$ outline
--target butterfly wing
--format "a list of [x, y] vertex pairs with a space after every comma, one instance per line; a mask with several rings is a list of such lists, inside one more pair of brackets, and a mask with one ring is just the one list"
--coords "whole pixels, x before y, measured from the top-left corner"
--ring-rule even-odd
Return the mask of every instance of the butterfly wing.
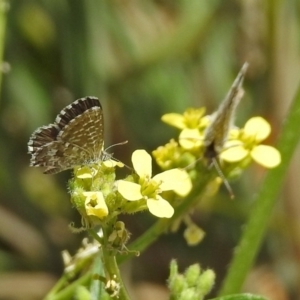
[[56, 118], [55, 123], [37, 129], [32, 135], [28, 144], [28, 148], [29, 152], [32, 156], [30, 165], [37, 167], [41, 166], [46, 167], [45, 174], [52, 174], [81, 165], [101, 160], [104, 141], [103, 136], [104, 129], [102, 108], [98, 99], [94, 97], [85, 97], [77, 100], [62, 110]]
[[212, 120], [205, 133], [204, 142], [205, 152], [204, 150], [204, 155], [210, 162], [214, 158], [220, 153], [223, 148], [233, 121], [235, 110], [243, 95], [242, 85], [246, 71], [248, 67], [248, 63], [245, 63], [238, 74], [225, 98], [222, 102], [215, 114], [212, 115]]

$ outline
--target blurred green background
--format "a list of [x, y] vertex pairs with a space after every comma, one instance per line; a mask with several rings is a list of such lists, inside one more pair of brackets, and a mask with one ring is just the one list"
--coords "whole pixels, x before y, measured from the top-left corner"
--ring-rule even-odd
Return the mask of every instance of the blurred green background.
[[[242, 64], [247, 61], [251, 64], [245, 82], [245, 95], [237, 109], [236, 124], [241, 127], [250, 116], [261, 115], [272, 124], [273, 132], [267, 144], [275, 145], [283, 121], [300, 79], [300, 1], [278, 1], [244, 0], [240, 1], [160, 0], [46, 1], [28, 0], [7, 2], [1, 1], [1, 31], [5, 30], [4, 50], [0, 113], [0, 299], [41, 299], [61, 275], [63, 268], [60, 252], [65, 249], [75, 252], [85, 234], [73, 235], [67, 225], [74, 220], [80, 225], [80, 219], [70, 204], [66, 185], [71, 173], [67, 172], [53, 176], [42, 174], [42, 169], [29, 168], [29, 156], [27, 152], [27, 143], [32, 132], [38, 127], [52, 122], [62, 108], [78, 98], [90, 95], [99, 97], [105, 112], [106, 146], [127, 140], [129, 144], [113, 148], [115, 157], [128, 164], [133, 150], [141, 147], [150, 152], [179, 133], [160, 121], [161, 115], [168, 112], [182, 112], [188, 107], [207, 106], [207, 113], [212, 113], [225, 95]], [[163, 236], [143, 254], [125, 266], [132, 293], [139, 299], [148, 299], [146, 295], [151, 290], [150, 299], [167, 299], [164, 287], [168, 274], [168, 265], [171, 258], [176, 258], [181, 269], [197, 261], [205, 268], [213, 268], [217, 273], [217, 289], [224, 275], [235, 245], [238, 241], [255, 193], [266, 171], [254, 165], [232, 184], [237, 198], [231, 202], [225, 189], [211, 203], [203, 205], [201, 210], [193, 215], [193, 220], [207, 232], [202, 243], [195, 247], [188, 247], [182, 235], [184, 228], [173, 234]], [[272, 299], [297, 299], [300, 294], [300, 235], [299, 166], [300, 154], [298, 150], [294, 158], [276, 209], [271, 219], [269, 232], [256, 263], [245, 285], [244, 291], [267, 295]], [[143, 214], [124, 218], [134, 240], [155, 221], [154, 217]], [[9, 10], [5, 14], [4, 2], [9, 4]]]

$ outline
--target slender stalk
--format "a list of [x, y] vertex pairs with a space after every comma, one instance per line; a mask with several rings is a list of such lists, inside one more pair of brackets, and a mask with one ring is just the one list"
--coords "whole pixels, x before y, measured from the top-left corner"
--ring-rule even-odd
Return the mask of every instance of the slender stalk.
[[61, 290], [66, 284], [68, 282], [68, 278], [67, 274], [63, 274], [51, 289], [48, 293], [44, 299], [45, 300], [56, 299], [60, 299], [57, 296]]
[[[60, 292], [56, 293], [56, 291], [51, 292], [46, 296], [45, 300], [60, 300], [73, 299], [74, 295], [74, 291], [80, 286], [84, 286], [88, 284], [88, 283], [91, 279], [91, 275], [92, 274], [88, 273], [77, 279], [77, 280], [70, 284]], [[67, 284], [68, 281], [67, 280], [63, 283]]]
[[101, 248], [102, 256], [102, 262], [105, 269], [106, 280], [112, 285], [115, 283], [118, 285], [118, 299], [123, 300], [130, 300], [130, 298], [128, 294], [125, 286], [122, 279], [116, 259], [115, 253], [117, 252], [110, 250], [109, 251], [107, 247], [105, 247], [105, 242], [104, 244]]
[[8, 9], [8, 2], [5, 0], [0, 0], [0, 92], [1, 90], [2, 81], [3, 67], [3, 60], [5, 41], [5, 37], [6, 23], [7, 19], [6, 17]]
[[281, 153], [282, 161], [278, 167], [268, 172], [263, 184], [257, 197], [247, 225], [246, 226], [238, 246], [237, 246], [225, 280], [219, 294], [221, 296], [239, 292], [259, 250], [268, 226], [273, 207], [275, 206], [281, 186], [289, 165], [290, 161], [299, 141], [300, 133], [299, 121], [300, 117], [300, 86], [283, 127], [278, 145], [278, 149]]

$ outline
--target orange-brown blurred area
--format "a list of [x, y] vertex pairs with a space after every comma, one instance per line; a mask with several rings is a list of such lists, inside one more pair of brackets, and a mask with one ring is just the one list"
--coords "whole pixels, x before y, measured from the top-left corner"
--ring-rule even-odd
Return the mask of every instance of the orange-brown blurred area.
[[[145, 149], [149, 152], [177, 137], [179, 132], [162, 123], [160, 119], [164, 113], [173, 112], [181, 113], [188, 107], [207, 106], [207, 113], [212, 113], [225, 95], [242, 64], [247, 60], [250, 65], [244, 84], [245, 94], [237, 110], [236, 125], [243, 126], [249, 117], [261, 115], [272, 124], [272, 134], [266, 144], [275, 145], [283, 121], [296, 90], [300, 77], [300, 1], [263, 1], [255, 0], [233, 1], [163, 0], [45, 1], [32, 0], [28, 1], [1, 1], [1, 24], [5, 37], [0, 37], [4, 52], [2, 72], [0, 111], [0, 299], [42, 299], [63, 273], [61, 251], [65, 249], [74, 254], [86, 233], [72, 234], [67, 225], [73, 222], [80, 227], [80, 218], [70, 203], [67, 184], [72, 172], [66, 171], [56, 175], [44, 175], [42, 168], [30, 168], [27, 143], [32, 132], [38, 127], [52, 122], [61, 109], [78, 98], [90, 95], [99, 97], [104, 110], [106, 147], [127, 140], [128, 144], [112, 149], [116, 158], [130, 165], [131, 152], [137, 149]], [[237, 180], [231, 184], [236, 196], [232, 202], [224, 188], [211, 202], [202, 205], [191, 217], [207, 234], [198, 246], [189, 247], [183, 237], [183, 228], [172, 234], [164, 235], [141, 255], [128, 262], [124, 269], [133, 299], [169, 299], [165, 288], [170, 260], [175, 257], [182, 271], [189, 265], [197, 262], [204, 268], [213, 268], [218, 276], [213, 295], [219, 287], [240, 236], [253, 200], [265, 173], [261, 167], [253, 165]], [[299, 197], [300, 156], [299, 150], [294, 157], [276, 208], [271, 216], [269, 230], [254, 267], [243, 290], [267, 296], [274, 300], [297, 299], [300, 294], [300, 205]], [[155, 222], [155, 217], [145, 213], [124, 218], [134, 240]]]

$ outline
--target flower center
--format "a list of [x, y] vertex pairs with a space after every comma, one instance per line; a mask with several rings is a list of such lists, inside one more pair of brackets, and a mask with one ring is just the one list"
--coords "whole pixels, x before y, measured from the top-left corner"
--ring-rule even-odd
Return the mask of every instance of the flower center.
[[243, 141], [244, 145], [245, 148], [248, 149], [253, 149], [257, 144], [256, 136], [247, 134], [244, 132], [242, 132], [240, 140], [241, 139]]
[[141, 194], [145, 197], [149, 198], [156, 199], [157, 194], [161, 192], [160, 191], [159, 186], [160, 186], [162, 182], [158, 182], [150, 178], [148, 177], [150, 176], [140, 177], [139, 183], [141, 186]]

